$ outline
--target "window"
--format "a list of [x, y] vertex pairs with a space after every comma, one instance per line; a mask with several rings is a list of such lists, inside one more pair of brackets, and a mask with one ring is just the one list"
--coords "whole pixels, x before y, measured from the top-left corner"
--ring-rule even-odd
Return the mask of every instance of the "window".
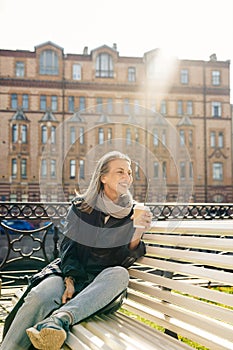
[[189, 147], [192, 147], [193, 145], [193, 132], [194, 131], [190, 130], [188, 132], [188, 139]]
[[15, 143], [18, 141], [18, 125], [14, 124], [12, 126], [12, 142]]
[[154, 162], [154, 178], [156, 178], [156, 180], [159, 176], [159, 163], [158, 162]]
[[126, 130], [126, 145], [131, 145], [131, 130], [132, 129], [128, 128]]
[[135, 82], [136, 80], [136, 71], [135, 67], [129, 67], [128, 70], [128, 81], [131, 82]]
[[22, 99], [22, 108], [25, 110], [27, 110], [29, 106], [29, 98], [28, 94], [23, 94]]
[[17, 159], [13, 158], [15, 159], [12, 159], [12, 170], [11, 175], [12, 173], [12, 178], [16, 178], [17, 176]]
[[178, 115], [183, 115], [183, 101], [179, 100], [178, 102], [177, 100], [177, 111]]
[[221, 163], [215, 162], [217, 163], [213, 163], [213, 180], [215, 180], [222, 181], [223, 179], [223, 164]]
[[166, 130], [163, 130], [162, 133], [162, 143], [165, 147], [166, 143]]
[[81, 65], [79, 64], [73, 64], [72, 70], [72, 74], [73, 80], [81, 80]]
[[80, 97], [79, 100], [79, 110], [81, 111], [85, 110], [86, 106], [86, 102], [85, 97]]
[[185, 179], [186, 175], [186, 173], [185, 162], [180, 162], [180, 177], [181, 179]]
[[113, 99], [112, 98], [108, 98], [107, 101], [107, 112], [109, 113], [113, 113]]
[[96, 109], [97, 113], [102, 113], [103, 111], [103, 101], [101, 97], [97, 97], [96, 102]]
[[135, 164], [135, 177], [138, 181], [140, 178], [140, 168], [138, 163], [136, 161]]
[[98, 131], [98, 142], [99, 144], [103, 144], [104, 142], [104, 132], [103, 128], [99, 128]]
[[47, 126], [43, 125], [41, 128], [41, 140], [42, 144], [46, 144], [47, 142]]
[[45, 75], [58, 75], [58, 56], [56, 52], [51, 50], [44, 50], [40, 55], [40, 74]]
[[45, 111], [47, 108], [47, 100], [45, 95], [41, 95], [40, 98], [40, 110]]
[[188, 71], [187, 69], [182, 69], [180, 73], [180, 80], [181, 84], [188, 84], [189, 80], [189, 76]]
[[51, 95], [51, 110], [53, 111], [57, 111], [57, 107], [58, 101], [57, 96], [53, 95], [52, 97]]
[[68, 111], [70, 112], [74, 112], [74, 96], [69, 96], [68, 99]]
[[162, 102], [161, 100], [160, 113], [164, 115], [168, 112], [167, 111], [166, 101], [163, 100]]
[[215, 148], [215, 141], [216, 135], [214, 131], [213, 130], [210, 134], [210, 144], [211, 148]]
[[135, 142], [139, 142], [139, 132], [137, 128], [135, 130]]
[[27, 125], [21, 125], [21, 142], [24, 144], [28, 143], [27, 142]]
[[27, 178], [27, 159], [21, 159], [21, 178]]
[[75, 178], [76, 172], [76, 161], [77, 160], [73, 159], [71, 160], [70, 161], [70, 176], [71, 180], [73, 178]]
[[11, 94], [11, 108], [13, 109], [17, 109], [18, 105], [18, 99], [17, 94]]
[[153, 132], [153, 145], [157, 147], [159, 144], [158, 130], [156, 129], [154, 129]]
[[41, 164], [41, 176], [43, 177], [47, 177], [47, 163], [46, 159], [42, 159]]
[[179, 132], [180, 138], [180, 146], [183, 147], [185, 146], [185, 134], [184, 130], [180, 130]]
[[84, 179], [85, 177], [84, 164], [85, 166], [84, 160], [80, 159], [82, 160], [79, 160], [79, 179]]
[[96, 77], [103, 77], [112, 78], [113, 76], [113, 62], [112, 58], [109, 54], [105, 53], [102, 53], [98, 55], [96, 61]]
[[218, 137], [218, 146], [219, 148], [223, 148], [224, 146], [224, 137], [223, 132], [219, 132]]
[[125, 100], [124, 98], [124, 103], [123, 107], [124, 109], [123, 113], [125, 114], [129, 114], [130, 110], [129, 112], [129, 100], [127, 97]]
[[79, 132], [79, 140], [80, 144], [84, 144], [84, 127], [80, 127]]
[[189, 162], [189, 178], [192, 179], [193, 179], [193, 162]]
[[192, 115], [193, 113], [193, 102], [191, 101], [187, 101], [187, 115]]
[[50, 174], [52, 178], [55, 178], [56, 176], [56, 161], [55, 159], [51, 159], [50, 166]]
[[76, 131], [74, 126], [73, 126], [71, 127], [70, 128], [70, 144], [74, 144], [76, 140]]
[[16, 64], [16, 73], [15, 71], [16, 77], [24, 77], [25, 71], [25, 67], [24, 62], [21, 61], [17, 61]]
[[56, 126], [51, 126], [51, 144], [56, 144]]
[[162, 169], [163, 179], [166, 179], [167, 175], [167, 166], [166, 162], [163, 162], [162, 165]]
[[221, 117], [221, 103], [219, 102], [212, 102], [212, 117]]
[[140, 110], [139, 100], [134, 100], [134, 112], [137, 116], [138, 114], [139, 116]]
[[220, 71], [212, 71], [212, 85], [220, 85]]
[[112, 128], [108, 128], [107, 133], [107, 140], [108, 144], [111, 144], [112, 142]]

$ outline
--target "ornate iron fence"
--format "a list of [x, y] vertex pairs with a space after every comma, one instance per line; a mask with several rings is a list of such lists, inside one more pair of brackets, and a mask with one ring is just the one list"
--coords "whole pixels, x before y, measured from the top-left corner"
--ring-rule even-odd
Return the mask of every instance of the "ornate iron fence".
[[[153, 212], [154, 220], [187, 219], [233, 219], [233, 203], [225, 203], [221, 204], [211, 203], [147, 203]], [[49, 220], [58, 221], [66, 217], [70, 204], [69, 202], [50, 202], [46, 203], [36, 202], [0, 202], [0, 220], [5, 219], [12, 219], [14, 218], [32, 220]]]

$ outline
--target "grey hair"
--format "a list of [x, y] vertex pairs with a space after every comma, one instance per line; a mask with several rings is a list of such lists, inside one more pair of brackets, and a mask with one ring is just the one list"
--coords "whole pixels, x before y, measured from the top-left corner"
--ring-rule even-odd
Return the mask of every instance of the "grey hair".
[[116, 159], [122, 159], [128, 161], [130, 165], [132, 160], [128, 157], [129, 156], [118, 151], [111, 151], [102, 156], [97, 163], [90, 181], [90, 183], [85, 193], [81, 194], [77, 193], [77, 202], [82, 201], [82, 203], [80, 207], [80, 209], [86, 212], [91, 212], [95, 206], [97, 197], [101, 190], [103, 190], [103, 183], [101, 182], [101, 178], [103, 175], [108, 173], [109, 169], [109, 162]]

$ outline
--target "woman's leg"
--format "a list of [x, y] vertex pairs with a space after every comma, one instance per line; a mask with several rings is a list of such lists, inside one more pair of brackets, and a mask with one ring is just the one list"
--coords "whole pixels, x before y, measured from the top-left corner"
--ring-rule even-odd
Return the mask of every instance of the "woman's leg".
[[127, 270], [122, 267], [111, 267], [104, 270], [83, 290], [76, 296], [64, 305], [54, 312], [53, 312], [51, 316], [40, 322], [33, 327], [27, 328], [27, 333], [35, 347], [45, 350], [59, 350], [67, 337], [65, 330], [68, 331], [70, 325], [75, 324], [97, 312], [107, 305], [117, 296], [126, 289], [128, 285], [129, 277]]
[[26, 333], [26, 329], [32, 326], [36, 323], [42, 320], [53, 310], [58, 307], [61, 303], [61, 298], [64, 292], [64, 283], [62, 277], [56, 276], [51, 276], [43, 281], [37, 286], [32, 289], [27, 296], [23, 304], [17, 313], [15, 318], [10, 327], [4, 339], [0, 348], [2, 350], [26, 350], [30, 348], [31, 343]]
[[76, 296], [52, 314], [59, 316], [58, 313], [65, 312], [71, 316], [72, 322], [71, 324], [75, 324], [95, 313], [100, 310], [111, 302], [111, 301], [128, 287], [129, 278], [128, 271], [122, 267], [118, 266], [104, 269], [87, 287]]

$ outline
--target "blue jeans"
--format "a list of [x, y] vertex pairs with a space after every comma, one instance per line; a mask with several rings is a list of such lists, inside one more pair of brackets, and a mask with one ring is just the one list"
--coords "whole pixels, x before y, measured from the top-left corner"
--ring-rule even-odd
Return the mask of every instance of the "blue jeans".
[[0, 348], [2, 350], [26, 350], [30, 348], [31, 343], [26, 333], [26, 329], [33, 326], [37, 323], [45, 318], [55, 309], [60, 308], [52, 313], [55, 314], [58, 312], [67, 312], [71, 315], [73, 320], [72, 324], [76, 324], [109, 304], [113, 299], [127, 288], [129, 279], [128, 271], [122, 267], [118, 266], [104, 269], [87, 287], [76, 296], [65, 304], [60, 307], [61, 303], [61, 299], [65, 289], [63, 278], [59, 276], [52, 276], [44, 280], [37, 286], [32, 289], [27, 296], [24, 303], [19, 310], [4, 339]]

